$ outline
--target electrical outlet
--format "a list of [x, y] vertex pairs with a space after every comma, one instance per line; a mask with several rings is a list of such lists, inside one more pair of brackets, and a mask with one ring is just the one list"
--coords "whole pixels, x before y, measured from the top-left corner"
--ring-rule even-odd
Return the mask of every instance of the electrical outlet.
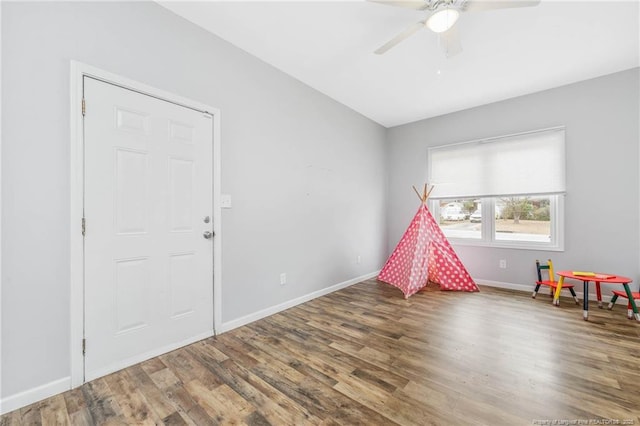
[[499, 262], [499, 268], [504, 269], [508, 268], [507, 267], [507, 263], [506, 259], [500, 259]]
[[281, 273], [280, 276], [280, 283], [281, 285], [285, 285], [287, 281], [287, 274], [285, 273]]
[[356, 259], [356, 263], [359, 264], [361, 263], [361, 257], [359, 254]]

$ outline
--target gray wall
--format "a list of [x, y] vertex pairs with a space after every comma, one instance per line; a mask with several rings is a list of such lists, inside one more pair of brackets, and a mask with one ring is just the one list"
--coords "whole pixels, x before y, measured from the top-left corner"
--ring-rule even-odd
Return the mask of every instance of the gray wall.
[[[223, 211], [223, 321], [226, 322], [379, 269], [386, 257], [386, 153], [384, 128], [153, 3], [2, 3], [2, 233], [2, 398], [66, 377], [69, 373], [69, 225], [70, 175], [69, 60], [74, 59], [219, 108], [222, 116], [222, 192], [233, 196], [233, 209]], [[288, 273], [288, 285], [279, 286], [279, 273]]]
[[[565, 200], [565, 252], [553, 252], [475, 247], [459, 245], [453, 246], [475, 279], [521, 285], [530, 288], [535, 275], [535, 259], [553, 258], [556, 268], [610, 272], [634, 278], [636, 288], [640, 280], [639, 251], [639, 125], [640, 77], [639, 68], [566, 86], [388, 129], [389, 175], [388, 249], [392, 251], [419, 204], [410, 186], [426, 181], [427, 147], [562, 125], [566, 126], [566, 161], [567, 194]], [[499, 259], [507, 259], [508, 269], [498, 269]]]

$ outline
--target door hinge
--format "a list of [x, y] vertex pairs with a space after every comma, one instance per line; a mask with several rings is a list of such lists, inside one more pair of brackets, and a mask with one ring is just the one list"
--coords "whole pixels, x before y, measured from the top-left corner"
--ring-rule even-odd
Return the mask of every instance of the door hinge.
[[82, 354], [85, 355], [86, 353], [86, 339], [82, 339]]
[[86, 112], [86, 103], [84, 97], [82, 100], [82, 115], [85, 116]]
[[85, 236], [86, 234], [86, 222], [85, 218], [82, 218], [81, 231], [82, 229], [82, 236]]

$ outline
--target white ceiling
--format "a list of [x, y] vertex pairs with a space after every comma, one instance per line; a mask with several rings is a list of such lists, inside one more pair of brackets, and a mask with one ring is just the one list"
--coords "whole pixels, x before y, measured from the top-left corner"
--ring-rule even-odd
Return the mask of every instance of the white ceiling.
[[384, 126], [389, 127], [493, 102], [639, 66], [640, 62], [640, 14], [638, 1], [568, 1], [544, 0], [536, 7], [462, 13], [457, 24], [464, 51], [448, 60], [438, 47], [436, 35], [425, 28], [381, 56], [372, 52], [409, 25], [422, 19], [427, 13], [364, 1], [214, 2], [160, 2], [163, 6]]

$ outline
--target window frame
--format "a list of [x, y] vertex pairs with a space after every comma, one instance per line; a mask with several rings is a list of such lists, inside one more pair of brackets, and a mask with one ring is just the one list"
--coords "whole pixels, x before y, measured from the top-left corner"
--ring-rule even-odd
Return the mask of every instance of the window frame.
[[[458, 245], [533, 250], [556, 251], [565, 251], [565, 205], [564, 200], [566, 192], [566, 129], [564, 125], [559, 126], [442, 145], [429, 147], [427, 151], [427, 180], [435, 186], [433, 198], [429, 200], [429, 209], [439, 218], [441, 201], [468, 199], [480, 200], [480, 206], [483, 212], [480, 230], [480, 238], [446, 237], [453, 243]], [[496, 229], [495, 212], [496, 200], [504, 197], [550, 197], [550, 242], [545, 242], [496, 239]], [[543, 179], [532, 184], [529, 174], [533, 172], [528, 165], [541, 163], [530, 158], [546, 154], [545, 159], [550, 159], [534, 169], [552, 179]], [[495, 161], [507, 161], [504, 168], [497, 167], [497, 173], [484, 175], [486, 168], [491, 164], [502, 164]], [[496, 181], [496, 176], [514, 179], [510, 183], [505, 185], [502, 180]], [[520, 152], [525, 154], [508, 157], [508, 152], [513, 153]], [[483, 167], [477, 169], [473, 168], [479, 160]], [[507, 145], [513, 142], [521, 145], [515, 145], [508, 149]], [[483, 175], [485, 179], [478, 179], [476, 174]], [[554, 132], [562, 132], [558, 137]], [[487, 143], [487, 149], [481, 147]], [[458, 173], [460, 167], [465, 169]]]

